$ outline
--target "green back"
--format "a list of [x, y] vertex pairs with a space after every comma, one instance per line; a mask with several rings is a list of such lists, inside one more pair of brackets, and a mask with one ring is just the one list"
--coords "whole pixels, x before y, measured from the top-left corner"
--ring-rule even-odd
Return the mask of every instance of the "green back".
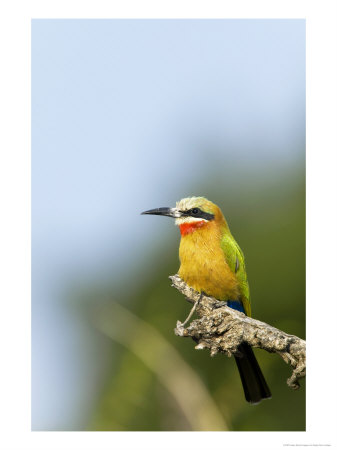
[[231, 234], [228, 230], [226, 230], [221, 241], [221, 247], [224, 253], [226, 261], [232, 271], [235, 273], [238, 280], [242, 297], [242, 302], [247, 316], [251, 316], [250, 295], [249, 288], [245, 266], [244, 256], [239, 246]]

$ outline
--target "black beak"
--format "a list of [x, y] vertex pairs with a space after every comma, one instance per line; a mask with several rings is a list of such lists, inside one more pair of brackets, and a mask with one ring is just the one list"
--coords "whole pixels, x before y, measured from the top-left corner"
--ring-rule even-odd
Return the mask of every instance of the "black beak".
[[178, 209], [174, 208], [162, 207], [163, 208], [150, 209], [152, 210], [145, 211], [140, 214], [144, 215], [146, 214], [151, 215], [159, 215], [171, 217], [176, 218], [181, 217], [182, 214], [181, 213]]

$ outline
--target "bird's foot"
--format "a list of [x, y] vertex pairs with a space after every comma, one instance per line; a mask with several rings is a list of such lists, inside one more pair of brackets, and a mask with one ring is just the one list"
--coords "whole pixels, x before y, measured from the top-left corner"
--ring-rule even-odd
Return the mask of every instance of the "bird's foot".
[[185, 325], [191, 318], [202, 298], [203, 294], [201, 291], [199, 298], [194, 304], [189, 314], [185, 320], [181, 325], [183, 328]]

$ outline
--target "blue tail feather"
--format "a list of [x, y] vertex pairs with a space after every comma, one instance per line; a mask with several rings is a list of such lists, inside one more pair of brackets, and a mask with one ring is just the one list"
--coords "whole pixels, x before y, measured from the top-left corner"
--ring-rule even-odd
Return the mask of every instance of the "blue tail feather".
[[243, 305], [240, 301], [234, 301], [230, 300], [228, 301], [227, 302], [227, 306], [228, 306], [233, 309], [241, 312], [245, 313], [245, 311]]

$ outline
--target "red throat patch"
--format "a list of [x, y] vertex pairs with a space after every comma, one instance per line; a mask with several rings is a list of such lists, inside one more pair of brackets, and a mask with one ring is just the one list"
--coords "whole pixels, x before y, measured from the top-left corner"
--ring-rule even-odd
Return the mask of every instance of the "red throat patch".
[[197, 229], [202, 227], [202, 226], [206, 224], [206, 222], [204, 221], [194, 221], [196, 222], [184, 223], [180, 225], [179, 226], [182, 237], [183, 236], [187, 234], [191, 233]]

